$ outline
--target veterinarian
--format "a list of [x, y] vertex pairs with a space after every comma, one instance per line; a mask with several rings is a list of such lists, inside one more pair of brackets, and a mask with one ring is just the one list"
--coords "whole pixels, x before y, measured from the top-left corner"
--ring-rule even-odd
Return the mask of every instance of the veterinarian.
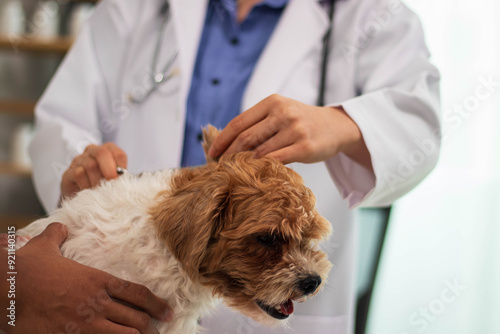
[[[100, 180], [118, 178], [116, 167], [126, 168], [132, 173], [205, 163], [200, 143], [200, 127], [209, 123], [225, 129], [212, 146], [211, 156], [251, 149], [258, 156], [269, 155], [288, 163], [301, 174], [318, 199], [318, 211], [333, 223], [334, 236], [324, 247], [334, 265], [328, 284], [322, 292], [303, 305], [298, 305], [290, 322], [292, 332], [313, 334], [352, 333], [355, 307], [356, 215], [352, 207], [388, 205], [413, 188], [429, 173], [436, 163], [440, 145], [439, 96], [439, 73], [430, 62], [419, 19], [398, 0], [339, 0], [335, 2], [331, 30], [329, 1], [301, 0], [170, 0], [168, 5], [162, 0], [103, 0], [60, 67], [36, 108], [36, 135], [30, 150], [34, 165], [34, 180], [40, 198], [47, 211], [53, 211], [61, 199], [83, 189], [96, 186]], [[258, 333], [289, 333], [284, 329], [267, 329], [221, 306], [214, 318], [201, 320], [211, 334]], [[60, 332], [65, 319], [57, 318], [47, 328]], [[81, 279], [91, 281], [92, 272], [80, 265]], [[74, 270], [59, 273], [71, 283]], [[57, 305], [46, 305], [51, 311]], [[74, 290], [82, 289], [74, 283]]]

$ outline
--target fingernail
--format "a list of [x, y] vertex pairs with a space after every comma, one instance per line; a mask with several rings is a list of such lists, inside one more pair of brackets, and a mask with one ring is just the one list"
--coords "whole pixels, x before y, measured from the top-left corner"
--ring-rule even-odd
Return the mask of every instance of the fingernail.
[[215, 154], [216, 152], [214, 148], [212, 147], [211, 146], [208, 152], [208, 155], [212, 157], [213, 157], [217, 154]]
[[168, 322], [172, 320], [173, 316], [173, 313], [171, 309], [167, 308], [167, 309], [163, 315], [161, 320], [164, 321]]
[[27, 243], [31, 238], [32, 237], [26, 236], [17, 236], [17, 237], [19, 240], [19, 242]]

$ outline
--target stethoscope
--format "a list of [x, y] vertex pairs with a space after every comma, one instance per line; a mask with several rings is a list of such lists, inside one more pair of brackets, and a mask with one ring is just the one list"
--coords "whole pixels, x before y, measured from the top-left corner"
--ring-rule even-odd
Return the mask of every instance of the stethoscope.
[[[169, 1], [166, 0], [159, 13], [164, 16], [163, 17], [158, 34], [154, 53], [151, 65], [152, 73], [150, 76], [151, 82], [151, 86], [139, 95], [136, 91], [132, 91], [126, 95], [129, 102], [133, 104], [139, 104], [143, 102], [163, 83], [175, 76], [179, 74], [177, 69], [172, 70], [167, 76], [167, 73], [177, 57], [179, 50], [177, 47], [172, 54], [171, 54], [162, 70], [158, 72], [158, 60], [160, 51], [162, 47], [167, 24], [170, 13], [170, 8]], [[320, 79], [317, 102], [317, 106], [323, 106], [326, 87], [326, 79], [328, 63], [329, 52], [331, 45], [331, 36], [333, 28], [333, 22], [335, 7], [335, 0], [332, 0], [328, 11], [329, 25], [327, 30], [323, 39]]]
[[133, 104], [139, 104], [146, 100], [160, 85], [175, 76], [179, 74], [177, 68], [173, 69], [167, 76], [167, 73], [178, 55], [179, 50], [177, 47], [169, 57], [165, 65], [161, 71], [158, 71], [158, 60], [161, 49], [163, 45], [164, 36], [166, 31], [166, 28], [170, 14], [170, 6], [168, 1], [165, 1], [160, 11], [160, 13], [163, 17], [158, 34], [155, 48], [151, 65], [152, 74], [150, 76], [151, 82], [151, 86], [147, 88], [145, 92], [138, 93], [134, 90], [127, 94], [127, 100]]

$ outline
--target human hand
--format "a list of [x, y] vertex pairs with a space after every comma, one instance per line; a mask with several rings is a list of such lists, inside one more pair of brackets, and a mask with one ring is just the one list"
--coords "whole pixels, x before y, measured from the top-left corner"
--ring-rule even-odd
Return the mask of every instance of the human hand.
[[82, 154], [74, 158], [71, 164], [63, 175], [61, 183], [61, 198], [69, 197], [81, 190], [95, 187], [103, 179], [110, 180], [118, 177], [117, 167], [127, 168], [127, 156], [125, 152], [113, 143], [109, 142], [102, 145], [89, 145]]
[[366, 165], [370, 165], [370, 158], [359, 129], [355, 123], [342, 108], [311, 106], [289, 98], [274, 94], [263, 100], [233, 119], [214, 141], [209, 152], [210, 156], [215, 157], [220, 155], [250, 150], [254, 151], [256, 157], [269, 156], [277, 159], [286, 164], [293, 162], [313, 163], [326, 160], [341, 152]]
[[[10, 334], [23, 333], [76, 333], [111, 334], [136, 333], [149, 334], [158, 333], [152, 322], [152, 317], [162, 321], [169, 321], [172, 317], [172, 312], [164, 301], [154, 295], [143, 286], [116, 278], [102, 271], [82, 265], [61, 255], [59, 248], [66, 238], [68, 233], [64, 225], [56, 223], [48, 226], [42, 234], [33, 238], [23, 247], [16, 252], [16, 327], [0, 327]], [[7, 291], [1, 291], [2, 295], [7, 295]], [[2, 321], [2, 326], [7, 322]]]
[[[21, 235], [15, 235], [15, 245], [19, 247], [21, 247], [18, 245], [23, 245], [27, 243], [31, 238], [32, 237]], [[5, 248], [7, 249], [9, 245], [9, 239], [8, 234], [4, 233], [3, 233], [1, 234], [0, 235], [0, 248]]]

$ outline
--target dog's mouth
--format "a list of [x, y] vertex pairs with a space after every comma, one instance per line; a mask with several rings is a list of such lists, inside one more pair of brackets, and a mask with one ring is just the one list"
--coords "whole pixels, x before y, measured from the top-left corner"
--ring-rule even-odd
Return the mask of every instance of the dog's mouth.
[[272, 317], [276, 319], [282, 320], [286, 319], [293, 313], [294, 309], [294, 305], [292, 300], [288, 299], [285, 303], [274, 306], [272, 306], [268, 305], [261, 301], [256, 302], [259, 307], [265, 312]]

